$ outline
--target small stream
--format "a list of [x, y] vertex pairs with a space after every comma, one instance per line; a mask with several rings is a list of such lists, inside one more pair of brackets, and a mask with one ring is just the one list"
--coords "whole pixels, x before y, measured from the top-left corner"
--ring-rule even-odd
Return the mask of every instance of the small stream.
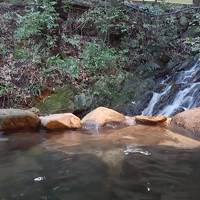
[[[200, 192], [200, 149], [189, 150], [172, 147], [152, 145], [143, 145], [137, 146], [136, 142], [130, 141], [131, 134], [124, 136], [124, 140], [119, 140], [119, 134], [117, 133], [110, 138], [108, 132], [102, 137], [104, 133], [92, 134], [85, 132], [78, 132], [48, 133], [43, 132], [39, 133], [19, 133], [7, 136], [1, 136], [0, 145], [0, 199], [5, 200], [106, 200], [199, 200]], [[145, 137], [141, 141], [150, 139]], [[137, 133], [140, 135], [146, 133]]]

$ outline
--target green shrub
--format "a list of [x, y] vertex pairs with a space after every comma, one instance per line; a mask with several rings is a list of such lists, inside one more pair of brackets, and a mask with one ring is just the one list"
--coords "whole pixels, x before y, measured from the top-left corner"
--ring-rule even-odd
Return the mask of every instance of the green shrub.
[[53, 1], [42, 0], [37, 2], [35, 6], [28, 12], [24, 16], [20, 16], [18, 20], [19, 26], [17, 30], [15, 35], [17, 40], [21, 41], [22, 40], [26, 40], [33, 37], [37, 36], [41, 36], [46, 38], [52, 42], [52, 39], [49, 39], [50, 35], [58, 26], [58, 14], [55, 9], [54, 5], [57, 3]]
[[0, 86], [0, 97], [5, 95], [9, 93], [13, 88], [8, 84], [3, 84], [1, 85]]
[[112, 48], [109, 48], [104, 45], [100, 45], [96, 43], [90, 43], [84, 50], [82, 56], [83, 62], [85, 65], [86, 69], [87, 69], [92, 73], [100, 72], [104, 71], [108, 69], [117, 68], [118, 66], [119, 55], [118, 55], [116, 50]]
[[62, 38], [64, 41], [65, 42], [73, 47], [77, 49], [80, 49], [80, 36], [76, 35], [72, 37], [68, 37], [68, 36], [64, 34], [63, 33]]
[[4, 56], [5, 56], [8, 51], [8, 50], [4, 42], [5, 41], [1, 41], [0, 39], [0, 54]]
[[118, 31], [121, 33], [126, 32], [128, 29], [127, 23], [126, 23], [128, 19], [128, 15], [125, 14], [121, 8], [117, 7], [112, 7], [110, 8], [105, 9], [103, 8], [98, 8], [91, 10], [84, 15], [79, 19], [80, 21], [85, 23], [87, 22], [91, 24], [94, 24], [100, 33], [104, 36], [108, 36], [111, 31]]
[[39, 83], [36, 83], [29, 85], [27, 89], [29, 92], [31, 96], [37, 96], [41, 95], [42, 87], [43, 86]]
[[21, 48], [17, 48], [16, 50], [15, 48], [14, 57], [16, 59], [21, 59], [25, 60], [29, 58], [29, 54], [27, 50]]
[[79, 67], [77, 59], [70, 57], [66, 58], [62, 58], [58, 55], [56, 56], [50, 57], [47, 62], [47, 70], [46, 68], [45, 72], [48, 73], [55, 69], [61, 70], [62, 72], [67, 73], [73, 78], [78, 78], [79, 74]]

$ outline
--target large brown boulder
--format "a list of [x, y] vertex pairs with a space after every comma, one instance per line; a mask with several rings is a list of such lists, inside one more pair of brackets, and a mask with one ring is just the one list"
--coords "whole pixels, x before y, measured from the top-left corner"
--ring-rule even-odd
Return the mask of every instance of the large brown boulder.
[[27, 129], [34, 129], [38, 128], [40, 124], [40, 120], [37, 115], [27, 110], [15, 109], [0, 109], [0, 131], [9, 131]]
[[154, 125], [161, 124], [167, 120], [168, 119], [164, 116], [146, 116], [140, 115], [142, 116], [136, 116], [135, 118], [136, 122], [143, 124], [150, 125]]
[[171, 124], [170, 124], [173, 129], [181, 130], [185, 131], [184, 130], [188, 131], [192, 133], [200, 133], [200, 107], [198, 108], [196, 108], [182, 112], [178, 114], [173, 117], [172, 116]]
[[107, 124], [119, 124], [124, 122], [125, 120], [125, 116], [122, 114], [114, 110], [107, 108], [103, 107], [99, 107], [94, 110], [86, 115], [81, 121], [81, 122], [83, 125], [83, 126], [87, 127], [91, 125], [99, 126], [103, 126]]
[[80, 119], [76, 116], [70, 113], [64, 113], [62, 114], [55, 114], [47, 116], [41, 117], [40, 116], [42, 126], [47, 129], [50, 130], [67, 129], [74, 129], [81, 128], [81, 123]]

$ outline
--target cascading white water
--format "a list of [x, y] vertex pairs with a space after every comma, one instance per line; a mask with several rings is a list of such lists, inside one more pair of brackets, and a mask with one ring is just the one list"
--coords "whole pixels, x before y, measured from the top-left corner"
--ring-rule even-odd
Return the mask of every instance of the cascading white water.
[[167, 94], [170, 90], [171, 89], [171, 85], [168, 85], [164, 91], [160, 93], [158, 93], [154, 92], [152, 98], [149, 103], [147, 107], [148, 108], [145, 108], [142, 114], [147, 115], [152, 115], [152, 114], [154, 110], [154, 106], [155, 108], [156, 103], [158, 103], [162, 96]]
[[147, 106], [143, 111], [142, 114], [145, 115], [162, 115], [171, 116], [175, 114], [180, 111], [186, 110], [200, 105], [200, 59], [198, 59], [190, 68], [184, 71], [181, 71], [176, 73], [169, 78], [169, 77], [163, 81], [158, 84], [160, 85], [164, 85], [164, 90], [160, 92], [153, 92], [153, 95]]

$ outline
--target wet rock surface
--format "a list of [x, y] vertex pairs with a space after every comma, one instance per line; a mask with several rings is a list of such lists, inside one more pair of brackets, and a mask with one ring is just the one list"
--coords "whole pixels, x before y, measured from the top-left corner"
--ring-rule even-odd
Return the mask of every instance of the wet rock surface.
[[79, 118], [71, 113], [65, 113], [61, 114], [55, 114], [47, 116], [41, 117], [40, 116], [41, 123], [43, 127], [49, 130], [69, 129], [74, 129], [81, 128], [81, 122]]
[[192, 137], [195, 137], [199, 139], [200, 137], [200, 108], [196, 108], [182, 112], [178, 114], [173, 117], [172, 118], [171, 124], [170, 124], [173, 129], [180, 129], [179, 132], [184, 130], [182, 129], [184, 129], [189, 132], [186, 134]]
[[140, 115], [142, 116], [136, 116], [135, 118], [136, 122], [149, 125], [157, 125], [162, 123], [166, 121], [168, 119], [164, 116], [146, 116]]
[[40, 120], [37, 115], [27, 110], [13, 109], [0, 109], [0, 131], [15, 131], [25, 129], [29, 129], [29, 130], [38, 128], [40, 124]]
[[103, 126], [109, 123], [114, 123], [119, 124], [124, 122], [125, 120], [125, 116], [122, 114], [118, 112], [108, 108], [103, 107], [99, 107], [94, 110], [86, 115], [81, 121], [81, 122], [85, 127], [94, 126]]

